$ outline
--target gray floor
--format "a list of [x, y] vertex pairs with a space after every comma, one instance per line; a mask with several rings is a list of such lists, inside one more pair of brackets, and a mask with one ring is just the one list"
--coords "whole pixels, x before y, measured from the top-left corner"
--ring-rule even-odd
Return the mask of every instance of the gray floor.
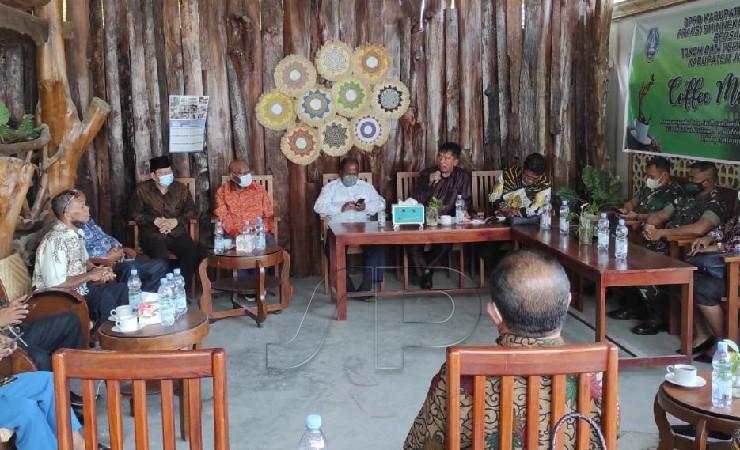
[[[227, 319], [213, 324], [205, 345], [226, 348], [229, 360], [230, 438], [233, 449], [294, 450], [302, 434], [304, 418], [309, 413], [321, 413], [330, 449], [399, 449], [425, 396], [429, 381], [444, 360], [445, 346], [460, 342], [471, 345], [493, 343], [497, 333], [480, 309], [486, 300], [477, 296], [384, 298], [377, 301], [349, 301], [348, 321], [334, 322], [335, 309], [324, 294], [320, 278], [294, 280], [295, 295], [292, 305], [280, 315], [271, 315], [261, 329], [249, 318]], [[619, 448], [632, 449], [655, 448], [657, 442], [652, 410], [653, 396], [664, 375], [664, 367], [620, 371], [621, 433]], [[611, 321], [607, 328], [642, 353], [672, 352], [678, 345], [678, 338], [664, 334], [637, 342], [628, 331], [628, 324]], [[580, 321], [569, 316], [564, 332], [565, 339], [572, 342], [589, 342], [594, 333]], [[158, 398], [152, 395], [150, 407], [151, 437], [153, 448], [160, 448]], [[205, 423], [206, 448], [211, 448], [211, 405], [207, 400]], [[132, 443], [133, 432], [130, 420], [126, 423], [128, 441]], [[435, 281], [438, 286], [454, 280], [439, 275]], [[593, 313], [588, 307], [582, 316], [589, 319]], [[99, 428], [102, 435], [106, 432], [104, 425]], [[184, 441], [177, 448], [188, 448]], [[227, 306], [223, 298], [217, 305]], [[207, 384], [203, 392], [211, 391]]]

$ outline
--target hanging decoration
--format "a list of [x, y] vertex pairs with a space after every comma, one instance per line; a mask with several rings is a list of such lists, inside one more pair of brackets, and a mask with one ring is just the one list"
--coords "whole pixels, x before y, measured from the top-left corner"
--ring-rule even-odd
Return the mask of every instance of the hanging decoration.
[[367, 44], [356, 49], [353, 56], [353, 74], [368, 84], [373, 84], [378, 82], [383, 79], [390, 65], [390, 59], [385, 48], [379, 45]]
[[289, 55], [281, 60], [277, 65], [274, 72], [275, 85], [281, 91], [293, 97], [298, 97], [309, 88], [315, 85], [317, 76], [316, 71], [311, 61], [304, 57], [299, 55]]
[[325, 43], [319, 50], [315, 59], [315, 62], [318, 73], [327, 80], [334, 81], [341, 77], [351, 73], [353, 52], [349, 46], [340, 41], [330, 40]]
[[255, 108], [258, 122], [266, 128], [273, 130], [284, 130], [294, 123], [295, 116], [293, 108], [292, 99], [287, 95], [277, 90], [271, 90], [261, 95]]
[[351, 125], [353, 135], [354, 145], [364, 151], [372, 151], [374, 146], [382, 146], [388, 140], [388, 122], [372, 114], [365, 114], [352, 120]]
[[365, 111], [368, 106], [370, 92], [365, 84], [357, 78], [353, 77], [343, 77], [336, 81], [332, 88], [332, 95], [336, 103], [338, 113], [348, 118], [356, 117]]
[[327, 155], [340, 157], [346, 154], [352, 146], [353, 140], [349, 121], [339, 116], [335, 116], [334, 118], [324, 123], [319, 130], [319, 134], [321, 142], [321, 149]]
[[408, 88], [401, 81], [395, 80], [385, 80], [374, 86], [370, 103], [374, 112], [383, 118], [397, 120], [406, 112], [410, 104], [410, 94]]
[[320, 142], [319, 137], [314, 129], [305, 125], [297, 125], [286, 132], [281, 139], [281, 151], [289, 160], [296, 164], [303, 165], [307, 165], [315, 161], [320, 154]]
[[298, 118], [305, 123], [317, 127], [321, 126], [326, 120], [334, 116], [335, 112], [335, 103], [330, 92], [326, 89], [321, 87], [314, 87], [304, 92], [295, 102], [295, 108]]

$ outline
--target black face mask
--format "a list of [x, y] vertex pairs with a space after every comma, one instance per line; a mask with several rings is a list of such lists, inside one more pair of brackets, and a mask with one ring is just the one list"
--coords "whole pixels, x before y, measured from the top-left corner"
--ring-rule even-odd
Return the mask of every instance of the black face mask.
[[684, 186], [685, 193], [686, 192], [692, 194], [696, 194], [702, 191], [703, 189], [703, 181], [701, 182], [686, 182]]

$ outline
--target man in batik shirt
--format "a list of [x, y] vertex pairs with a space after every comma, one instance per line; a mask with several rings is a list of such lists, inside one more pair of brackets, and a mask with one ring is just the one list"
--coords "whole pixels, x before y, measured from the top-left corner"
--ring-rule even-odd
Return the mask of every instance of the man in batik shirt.
[[[555, 261], [536, 252], [525, 250], [507, 254], [495, 268], [491, 278], [492, 301], [488, 306], [488, 314], [499, 330], [498, 345], [512, 347], [554, 346], [563, 344], [560, 332], [566, 317], [570, 298], [570, 284], [564, 269]], [[404, 450], [441, 450], [447, 448], [447, 407], [448, 383], [445, 364], [434, 377], [425, 401], [411, 427], [403, 446]], [[486, 381], [484, 431], [485, 449], [498, 450], [499, 397], [500, 378], [488, 377]], [[514, 432], [513, 449], [524, 449], [524, 434], [527, 421], [527, 383], [525, 378], [515, 377], [513, 389]], [[472, 441], [472, 377], [462, 377], [461, 382], [461, 439], [460, 448], [471, 448]], [[547, 448], [549, 439], [551, 391], [552, 381], [550, 377], [543, 377], [539, 389], [540, 408], [538, 414], [540, 425], [539, 448]], [[600, 423], [602, 402], [601, 374], [591, 375], [591, 418]], [[566, 402], [563, 414], [575, 411], [577, 406], [577, 380], [571, 376], [567, 377]], [[572, 448], [576, 434], [574, 423], [565, 425], [565, 448]]]
[[[502, 196], [521, 189], [525, 190], [526, 195], [530, 201], [534, 201], [538, 193], [542, 192], [552, 187], [552, 182], [550, 178], [546, 173], [546, 161], [543, 155], [537, 153], [533, 153], [527, 156], [522, 167], [513, 167], [505, 169], [503, 175], [503, 187]], [[527, 216], [526, 211], [524, 207], [519, 208], [513, 207], [504, 200], [499, 198], [494, 204], [494, 209], [497, 215], [506, 217], [517, 216]]]

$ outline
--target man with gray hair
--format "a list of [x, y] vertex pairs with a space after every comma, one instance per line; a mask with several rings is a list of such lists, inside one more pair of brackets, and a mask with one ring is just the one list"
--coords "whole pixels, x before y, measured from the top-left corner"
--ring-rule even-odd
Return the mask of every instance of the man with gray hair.
[[[493, 271], [490, 282], [492, 299], [487, 308], [488, 315], [498, 330], [497, 345], [513, 347], [551, 346], [563, 344], [560, 333], [566, 318], [570, 299], [570, 284], [564, 269], [557, 261], [531, 250], [523, 250], [510, 253], [502, 259]], [[447, 428], [447, 385], [446, 367], [444, 363], [433, 379], [425, 401], [411, 427], [403, 447], [406, 450], [427, 450], [447, 448], [446, 438]], [[499, 378], [489, 377], [486, 381], [484, 440], [487, 448], [498, 448], [499, 396]], [[471, 448], [472, 442], [472, 377], [463, 377], [461, 381], [461, 448]], [[516, 377], [514, 383], [514, 423], [524, 427], [527, 421], [526, 401], [527, 397], [527, 383], [525, 378]], [[546, 405], [539, 412], [540, 430], [549, 430], [552, 380], [543, 376], [539, 390], [540, 405]], [[601, 413], [601, 374], [596, 374], [592, 379], [591, 417], [599, 424]], [[577, 383], [575, 377], [567, 377], [568, 393], [564, 413], [575, 411], [577, 402]], [[549, 439], [549, 432], [545, 431], [539, 434], [539, 448], [547, 448]], [[571, 445], [566, 442], [566, 448], [572, 447], [575, 427], [571, 424], [565, 434]], [[522, 440], [515, 440], [515, 448], [521, 448], [524, 444]]]

